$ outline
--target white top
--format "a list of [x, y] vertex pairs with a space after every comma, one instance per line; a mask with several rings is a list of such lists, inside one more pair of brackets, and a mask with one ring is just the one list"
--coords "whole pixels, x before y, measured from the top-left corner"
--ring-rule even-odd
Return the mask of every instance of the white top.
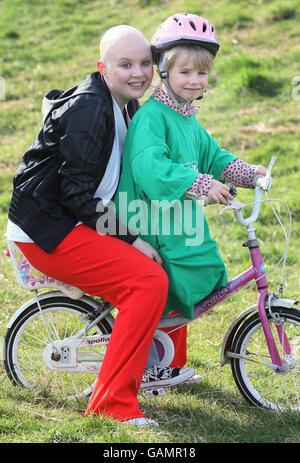
[[119, 181], [121, 165], [121, 159], [122, 157], [127, 129], [122, 112], [113, 97], [113, 106], [116, 132], [115, 135], [114, 142], [111, 155], [109, 161], [107, 165], [106, 170], [101, 182], [96, 191], [94, 197], [102, 199], [104, 204], [107, 204], [113, 197], [116, 191]]
[[[122, 157], [127, 129], [122, 112], [120, 108], [112, 96], [115, 125], [115, 137], [111, 155], [103, 177], [94, 195], [95, 198], [101, 198], [106, 205], [113, 197], [117, 188], [119, 180], [121, 167], [121, 159]], [[18, 226], [9, 220], [8, 221], [6, 235], [8, 240], [31, 243], [33, 242], [25, 232]], [[130, 120], [126, 109], [126, 116], [129, 124]], [[83, 222], [79, 222], [75, 225], [78, 225]]]

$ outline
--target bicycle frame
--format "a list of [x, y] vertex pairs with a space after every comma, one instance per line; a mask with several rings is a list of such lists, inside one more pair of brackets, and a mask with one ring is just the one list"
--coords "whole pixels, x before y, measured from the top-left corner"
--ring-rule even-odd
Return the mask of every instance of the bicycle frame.
[[[197, 318], [207, 311], [234, 294], [251, 281], [255, 280], [258, 292], [259, 293], [257, 306], [259, 315], [262, 325], [272, 362], [281, 368], [283, 367], [281, 359], [268, 322], [266, 310], [266, 303], [269, 293], [267, 279], [264, 272], [264, 267], [262, 255], [258, 244], [256, 240], [249, 240], [246, 244], [249, 248], [250, 255], [252, 263], [252, 267], [247, 270], [231, 281], [223, 288], [214, 292], [195, 306], [194, 319]], [[287, 339], [285, 339], [285, 344], [287, 343]]]
[[[268, 322], [266, 310], [266, 303], [269, 296], [267, 279], [265, 275], [262, 255], [256, 239], [246, 241], [244, 245], [249, 247], [250, 257], [253, 265], [247, 270], [228, 282], [226, 286], [214, 291], [201, 301], [195, 305], [193, 320], [187, 320], [180, 316], [163, 317], [157, 328], [174, 326], [178, 322], [183, 323], [192, 322], [207, 312], [213, 309], [222, 302], [229, 298], [250, 282], [255, 280], [258, 292], [258, 310], [272, 362], [281, 369], [284, 367], [280, 356]], [[278, 327], [280, 339], [284, 339], [284, 346], [286, 354], [290, 353], [290, 348], [287, 340], [282, 333], [282, 327]]]

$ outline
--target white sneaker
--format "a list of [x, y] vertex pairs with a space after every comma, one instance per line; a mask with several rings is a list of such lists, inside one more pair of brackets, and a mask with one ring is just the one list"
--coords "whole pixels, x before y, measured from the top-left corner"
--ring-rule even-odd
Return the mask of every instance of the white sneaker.
[[199, 383], [201, 381], [202, 377], [199, 375], [193, 375], [192, 377], [188, 378], [185, 382], [180, 384], [184, 385], [191, 384]]
[[138, 427], [139, 428], [147, 428], [158, 427], [158, 423], [156, 421], [149, 419], [145, 417], [139, 417], [137, 418], [136, 418], [128, 420], [121, 422], [121, 424], [128, 425], [133, 425]]
[[181, 368], [160, 367], [156, 365], [146, 368], [141, 382], [140, 388], [141, 390], [158, 388], [159, 387], [169, 387], [178, 385], [185, 382], [195, 374], [194, 368]]

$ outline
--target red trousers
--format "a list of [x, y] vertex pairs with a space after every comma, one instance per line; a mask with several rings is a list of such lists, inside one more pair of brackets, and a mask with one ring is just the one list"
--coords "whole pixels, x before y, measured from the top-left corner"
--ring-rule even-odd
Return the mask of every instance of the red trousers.
[[73, 229], [65, 239], [49, 254], [45, 252], [34, 243], [17, 243], [31, 264], [43, 273], [77, 287], [88, 294], [102, 297], [118, 308], [118, 313], [102, 366], [86, 411], [87, 414], [104, 414], [121, 421], [144, 416], [139, 407], [137, 395], [149, 353], [153, 335], [166, 303], [168, 287], [167, 275], [159, 265], [130, 245], [112, 236], [99, 234], [85, 225], [79, 225]]

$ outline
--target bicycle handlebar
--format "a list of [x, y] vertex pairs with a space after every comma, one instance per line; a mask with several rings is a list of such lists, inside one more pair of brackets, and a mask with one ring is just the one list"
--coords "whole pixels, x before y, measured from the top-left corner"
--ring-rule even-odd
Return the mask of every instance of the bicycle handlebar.
[[[240, 225], [244, 226], [248, 226], [256, 221], [258, 217], [260, 209], [262, 192], [270, 189], [272, 181], [271, 172], [276, 159], [274, 155], [270, 162], [268, 167], [266, 176], [259, 175], [255, 177], [255, 188], [253, 206], [251, 214], [248, 218], [244, 218], [242, 211], [247, 205], [235, 199], [231, 200], [227, 200], [228, 205], [223, 208], [220, 213], [221, 215], [225, 210], [229, 209], [233, 210], [236, 218]], [[198, 196], [197, 199], [200, 205], [204, 207], [210, 204], [215, 204], [217, 203], [207, 196]]]

